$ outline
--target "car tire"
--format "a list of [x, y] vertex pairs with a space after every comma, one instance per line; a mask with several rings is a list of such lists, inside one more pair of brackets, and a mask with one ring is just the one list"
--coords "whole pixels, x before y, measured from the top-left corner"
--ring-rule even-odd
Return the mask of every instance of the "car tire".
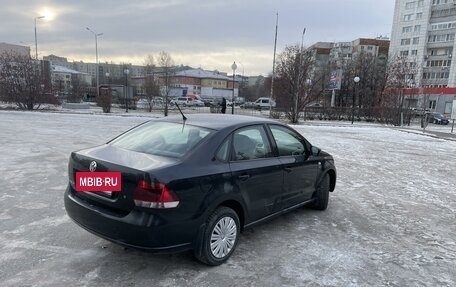
[[[200, 244], [201, 250], [195, 250], [195, 257], [201, 262], [211, 266], [217, 266], [227, 261], [234, 251], [238, 242], [240, 231], [240, 223], [238, 215], [233, 209], [223, 206], [216, 209], [209, 217], [206, 223], [206, 226], [202, 236], [202, 244]], [[219, 239], [221, 235], [223, 239]]]
[[328, 174], [325, 174], [324, 178], [322, 180], [316, 190], [314, 200], [315, 200], [312, 205], [312, 208], [318, 210], [326, 210], [327, 206], [328, 206], [329, 196], [330, 183], [330, 179]]

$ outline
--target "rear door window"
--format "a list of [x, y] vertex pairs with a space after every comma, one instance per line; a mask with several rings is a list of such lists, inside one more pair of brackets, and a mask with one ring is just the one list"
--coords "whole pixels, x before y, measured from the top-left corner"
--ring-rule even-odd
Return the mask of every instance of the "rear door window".
[[240, 129], [234, 132], [233, 137], [233, 160], [237, 161], [244, 160], [250, 160], [271, 157], [273, 156], [272, 150], [265, 130], [262, 125], [256, 125]]

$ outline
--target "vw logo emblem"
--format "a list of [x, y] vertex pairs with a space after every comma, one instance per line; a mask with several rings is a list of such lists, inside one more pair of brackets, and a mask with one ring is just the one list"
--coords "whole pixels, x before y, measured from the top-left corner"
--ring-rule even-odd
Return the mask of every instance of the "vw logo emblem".
[[92, 161], [89, 166], [89, 170], [92, 172], [93, 172], [95, 171], [97, 167], [97, 163], [94, 161]]

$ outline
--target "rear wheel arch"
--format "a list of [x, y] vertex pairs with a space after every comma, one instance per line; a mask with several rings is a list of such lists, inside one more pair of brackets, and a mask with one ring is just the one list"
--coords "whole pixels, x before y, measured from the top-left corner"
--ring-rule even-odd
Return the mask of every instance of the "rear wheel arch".
[[[195, 257], [201, 262], [211, 266], [216, 266], [225, 262], [231, 255], [234, 251], [239, 240], [239, 234], [241, 230], [241, 224], [238, 212], [231, 208], [224, 205], [218, 205], [212, 212], [206, 220], [205, 224], [201, 225], [197, 239], [195, 243], [194, 252]], [[228, 204], [235, 207], [232, 202], [223, 202], [223, 204]], [[231, 227], [236, 227], [236, 231], [232, 231]], [[218, 254], [222, 247], [222, 254]], [[228, 220], [228, 225], [223, 225], [227, 222]], [[228, 251], [228, 254], [223, 252]]]
[[234, 210], [237, 214], [239, 218], [240, 223], [240, 227], [241, 231], [243, 231], [245, 222], [245, 213], [244, 208], [241, 203], [235, 200], [226, 200], [218, 205], [218, 207], [223, 206], [228, 207]]

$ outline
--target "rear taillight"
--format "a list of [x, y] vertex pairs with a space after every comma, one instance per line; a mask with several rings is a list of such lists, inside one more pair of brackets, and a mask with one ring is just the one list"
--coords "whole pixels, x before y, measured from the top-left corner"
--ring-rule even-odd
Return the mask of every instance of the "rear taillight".
[[164, 184], [157, 182], [151, 182], [144, 180], [139, 180], [133, 198], [136, 206], [148, 208], [174, 208], [178, 206], [179, 202], [177, 197], [174, 192], [167, 188]]

